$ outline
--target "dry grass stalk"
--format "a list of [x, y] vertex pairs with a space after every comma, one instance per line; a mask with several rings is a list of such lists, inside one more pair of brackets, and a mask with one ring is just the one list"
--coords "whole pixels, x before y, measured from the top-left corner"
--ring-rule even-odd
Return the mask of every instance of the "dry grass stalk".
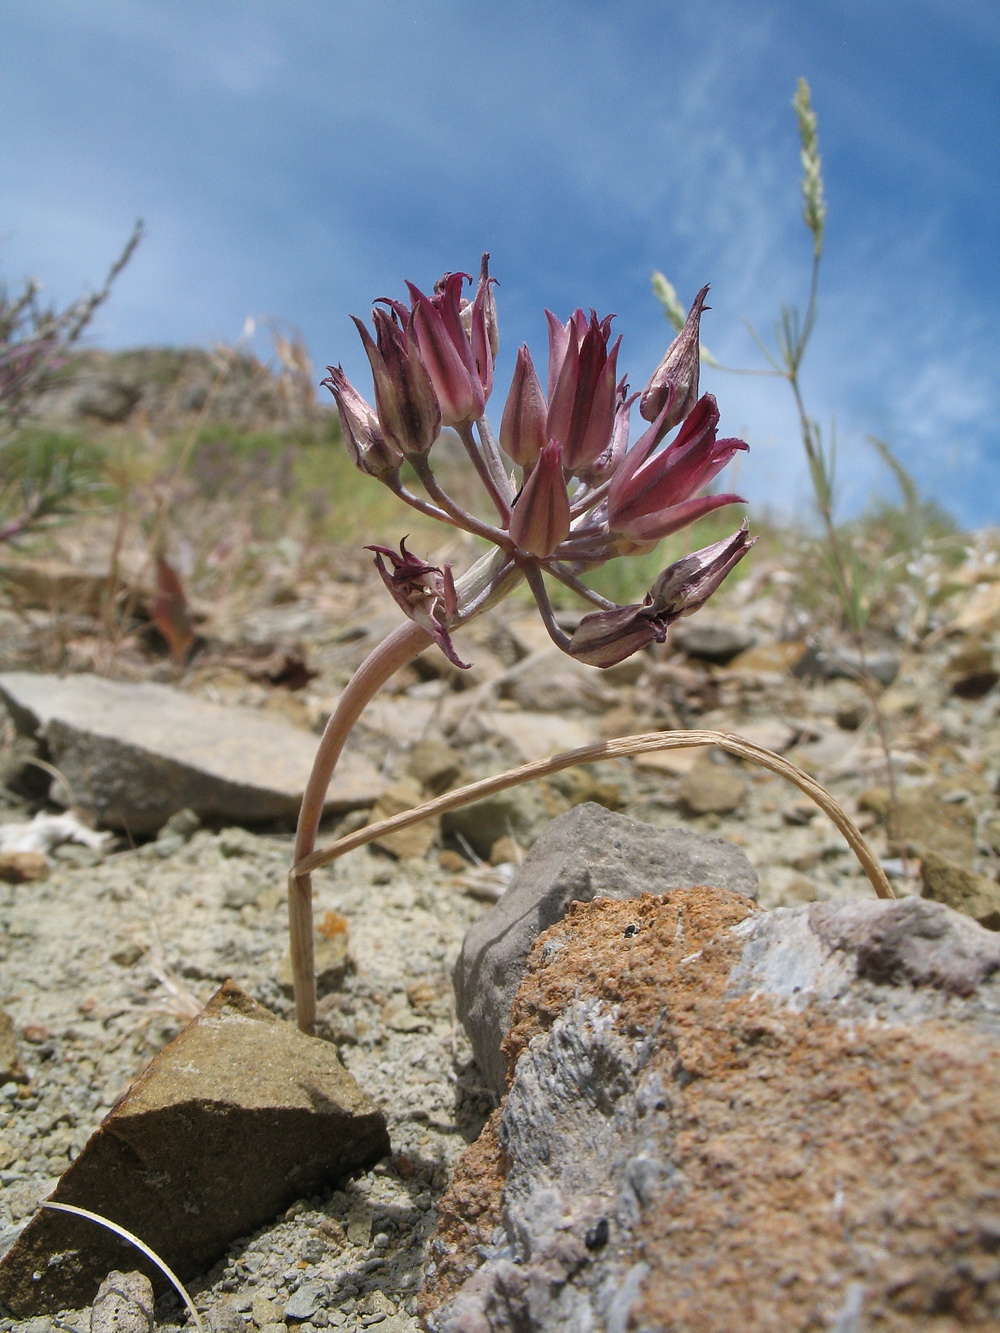
[[199, 1333], [205, 1333], [205, 1328], [199, 1313], [186, 1289], [180, 1280], [163, 1260], [148, 1246], [130, 1231], [116, 1223], [85, 1208], [49, 1200], [42, 1203], [40, 1207], [52, 1209], [84, 1217], [123, 1238], [132, 1244], [160, 1269], [177, 1291], [183, 1300]]
[[405, 812], [374, 823], [311, 853], [296, 863], [291, 872], [298, 879], [349, 852], [387, 834], [521, 784], [581, 764], [663, 750], [715, 746], [735, 756], [756, 763], [795, 784], [824, 811], [841, 832], [861, 864], [877, 896], [888, 899], [896, 897], [883, 868], [862, 833], [830, 792], [803, 770], [768, 749], [732, 733], [703, 730], [645, 733], [616, 738], [562, 753], [548, 759], [530, 762], [509, 771], [462, 787]]

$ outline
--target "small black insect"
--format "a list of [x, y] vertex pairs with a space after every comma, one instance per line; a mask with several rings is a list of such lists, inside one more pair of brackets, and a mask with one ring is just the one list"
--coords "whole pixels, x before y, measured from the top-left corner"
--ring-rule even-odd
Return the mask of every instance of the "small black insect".
[[607, 1218], [602, 1218], [585, 1233], [585, 1245], [590, 1250], [597, 1250], [602, 1248], [607, 1244], [609, 1237], [609, 1224]]
[[627, 925], [623, 932], [624, 938], [630, 938], [639, 933], [641, 926], [635, 923]]

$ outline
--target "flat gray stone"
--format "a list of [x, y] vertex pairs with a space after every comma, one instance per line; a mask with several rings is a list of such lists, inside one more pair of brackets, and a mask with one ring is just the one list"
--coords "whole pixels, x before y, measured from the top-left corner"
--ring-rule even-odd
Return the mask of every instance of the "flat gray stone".
[[329, 1298], [329, 1285], [321, 1282], [306, 1282], [294, 1291], [285, 1305], [285, 1321], [304, 1321], [310, 1319], [324, 1304]]
[[672, 631], [672, 644], [690, 657], [721, 665], [725, 665], [756, 642], [756, 635], [746, 626], [699, 617], [694, 620], [677, 624]]
[[[98, 822], [137, 835], [155, 834], [175, 812], [188, 808], [204, 819], [254, 822], [278, 819], [294, 820], [317, 747], [317, 739], [291, 725], [247, 709], [217, 705], [161, 684], [111, 681], [94, 675], [58, 676], [15, 672], [0, 674], [0, 696], [20, 733], [44, 740], [52, 760], [72, 787], [77, 804]], [[343, 755], [327, 797], [327, 808], [336, 811], [370, 806], [382, 784], [373, 766], [359, 754]]]
[[535, 653], [504, 673], [498, 685], [499, 697], [511, 699], [527, 712], [565, 714], [568, 710], [602, 714], [618, 699], [597, 669], [578, 662], [551, 646], [545, 650]]
[[468, 1033], [478, 1065], [490, 1089], [499, 1099], [505, 1087], [505, 1065], [500, 1046], [509, 1025], [511, 1006], [535, 938], [563, 917], [571, 901], [588, 902], [598, 897], [621, 899], [704, 884], [757, 898], [757, 875], [742, 850], [720, 838], [702, 836], [681, 828], [658, 829], [614, 813], [588, 801], [549, 823], [518, 870], [509, 891], [467, 931], [453, 977], [458, 1015]]
[[[333, 1045], [298, 1032], [227, 981], [201, 1013], [139, 1075], [58, 1182], [53, 1200], [87, 1208], [140, 1236], [184, 1281], [205, 1270], [224, 1254], [233, 1241], [274, 1218], [292, 1202], [327, 1188], [355, 1169], [370, 1165], [390, 1151], [384, 1116], [340, 1063]], [[156, 1289], [164, 1290], [164, 1278], [108, 1231], [80, 1217], [43, 1209], [30, 1221], [0, 1264], [0, 1299], [20, 1318], [89, 1304], [108, 1270], [132, 1263], [148, 1273]]]

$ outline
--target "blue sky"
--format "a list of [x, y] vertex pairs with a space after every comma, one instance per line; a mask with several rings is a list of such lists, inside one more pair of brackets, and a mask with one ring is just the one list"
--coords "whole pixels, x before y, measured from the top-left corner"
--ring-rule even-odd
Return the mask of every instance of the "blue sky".
[[[62, 303], [99, 281], [139, 215], [149, 234], [95, 324], [93, 341], [108, 347], [236, 341], [248, 316], [283, 319], [301, 328], [317, 367], [338, 361], [367, 392], [366, 364], [347, 313], [365, 314], [375, 296], [404, 296], [404, 277], [427, 288], [443, 270], [475, 269], [482, 249], [493, 253], [503, 340], [495, 424], [517, 346], [526, 340], [544, 363], [546, 305], [565, 318], [576, 305], [614, 313], [633, 387], [642, 387], [665, 347], [668, 331], [648, 285], [653, 268], [665, 270], [686, 303], [704, 281], [713, 285], [703, 339], [727, 365], [761, 366], [744, 320], [769, 335], [781, 303], [804, 303], [811, 243], [800, 221], [798, 142], [790, 101], [799, 75], [809, 79], [818, 113], [829, 209], [819, 323], [802, 378], [810, 412], [838, 431], [841, 512], [856, 511], [873, 491], [894, 492], [864, 436], [885, 437], [922, 487], [968, 526], [1000, 522], [1000, 334], [998, 328], [1000, 9], [993, 0], [617, 0], [515, 0], [495, 5], [453, 0], [7, 0], [0, 15], [0, 272], [11, 285], [32, 274]], [[719, 396], [723, 431], [752, 443], [737, 483], [755, 506], [802, 512], [809, 490], [787, 389], [777, 381], [705, 372], [702, 385]]]

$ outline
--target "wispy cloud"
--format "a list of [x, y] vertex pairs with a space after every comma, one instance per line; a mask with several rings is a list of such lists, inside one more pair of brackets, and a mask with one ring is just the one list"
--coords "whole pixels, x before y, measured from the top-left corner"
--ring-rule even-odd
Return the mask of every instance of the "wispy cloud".
[[[985, 75], [1000, 39], [984, 5], [951, 12], [938, 0], [884, 8], [849, 0], [822, 0], [806, 12], [791, 0], [688, 6], [626, 0], [612, 10], [594, 0], [517, 1], [479, 11], [458, 0], [285, 0], [285, 4], [144, 0], [55, 0], [8, 15], [0, 66], [0, 110], [7, 128], [2, 264], [9, 277], [33, 270], [64, 300], [98, 278], [140, 213], [150, 234], [103, 316], [102, 335], [115, 344], [237, 337], [246, 314], [284, 316], [302, 327], [318, 363], [337, 359], [363, 383], [365, 362], [345, 316], [412, 279], [426, 284], [445, 268], [475, 265], [481, 248], [493, 251], [505, 329], [501, 379], [522, 339], [544, 348], [543, 305], [565, 314], [578, 303], [618, 312], [632, 374], [638, 382], [657, 362], [668, 331], [649, 292], [649, 271], [662, 267], [688, 299], [706, 279], [714, 283], [705, 337], [731, 364], [761, 364], [742, 318], [768, 332], [782, 302], [803, 302], [810, 246], [799, 219], [797, 141], [789, 102], [798, 75], [813, 77], [831, 204], [822, 316], [805, 374], [811, 410], [841, 431], [844, 504], [857, 508], [880, 475], [863, 433], [885, 434], [911, 470], [969, 522], [999, 516], [982, 476], [997, 477], [996, 274], [984, 275], [986, 217], [998, 198], [984, 146], [969, 134], [996, 102]], [[806, 480], [788, 397], [773, 380], [709, 376], [729, 430], [744, 429], [755, 448], [741, 482], [756, 499], [800, 506]], [[964, 82], [952, 78], [948, 55], [962, 56]]]

